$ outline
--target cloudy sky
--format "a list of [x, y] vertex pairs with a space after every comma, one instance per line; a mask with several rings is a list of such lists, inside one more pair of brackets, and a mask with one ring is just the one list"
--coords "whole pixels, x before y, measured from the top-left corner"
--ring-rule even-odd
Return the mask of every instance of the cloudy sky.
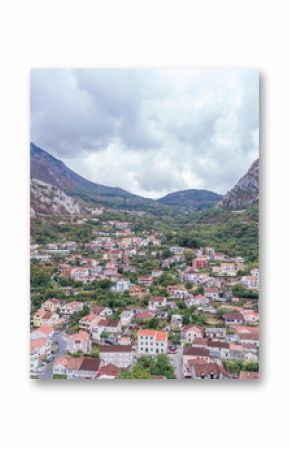
[[258, 156], [259, 116], [259, 76], [256, 70], [236, 69], [231, 70], [163, 69], [36, 69], [31, 71], [31, 141], [66, 163], [69, 167], [88, 179], [102, 184], [121, 187], [143, 196], [156, 198], [177, 190], [192, 188], [205, 188], [222, 194], [233, 186]]

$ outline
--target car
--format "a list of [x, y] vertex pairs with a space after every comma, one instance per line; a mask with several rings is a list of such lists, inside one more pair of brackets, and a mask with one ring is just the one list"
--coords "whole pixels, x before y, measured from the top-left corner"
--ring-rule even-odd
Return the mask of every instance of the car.
[[116, 340], [110, 339], [106, 339], [105, 342], [107, 344], [112, 345], [116, 345]]
[[176, 354], [176, 349], [170, 349], [169, 347], [168, 352], [170, 354]]
[[58, 352], [59, 350], [59, 344], [56, 342], [54, 342], [52, 349], [52, 353], [54, 354]]
[[47, 356], [46, 359], [46, 360], [48, 363], [53, 361], [54, 360], [54, 356], [55, 355], [51, 354]]

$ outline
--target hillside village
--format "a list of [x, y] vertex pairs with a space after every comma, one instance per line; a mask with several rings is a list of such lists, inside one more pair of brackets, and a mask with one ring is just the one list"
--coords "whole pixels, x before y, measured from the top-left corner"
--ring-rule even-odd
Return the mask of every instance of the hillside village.
[[[102, 207], [97, 207], [75, 217], [63, 217], [54, 218], [59, 233], [54, 238], [40, 228], [41, 219], [34, 219], [31, 246], [31, 305], [30, 372], [32, 378], [45, 379], [257, 379], [259, 368], [259, 267], [240, 255], [230, 256], [211, 246], [171, 245], [159, 226], [146, 220], [146, 214], [139, 212], [115, 215]], [[92, 231], [82, 233], [88, 223], [92, 223]], [[71, 239], [72, 230], [77, 230], [77, 239]]]

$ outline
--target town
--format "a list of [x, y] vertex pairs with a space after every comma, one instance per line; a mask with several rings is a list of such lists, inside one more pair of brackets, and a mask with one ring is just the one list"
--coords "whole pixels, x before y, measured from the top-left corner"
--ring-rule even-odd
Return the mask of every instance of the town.
[[[158, 223], [149, 221], [145, 227], [146, 214], [142, 212], [115, 213], [98, 206], [79, 218], [65, 220], [62, 216], [54, 225], [59, 231], [57, 237], [33, 232], [31, 246], [31, 305], [30, 372], [31, 378], [42, 379], [257, 379], [259, 374], [259, 316], [258, 309], [259, 287], [259, 267], [238, 254], [232, 257], [212, 246], [171, 245]], [[90, 234], [81, 231], [88, 223], [92, 224]], [[77, 239], [71, 240], [72, 229], [78, 232]]]

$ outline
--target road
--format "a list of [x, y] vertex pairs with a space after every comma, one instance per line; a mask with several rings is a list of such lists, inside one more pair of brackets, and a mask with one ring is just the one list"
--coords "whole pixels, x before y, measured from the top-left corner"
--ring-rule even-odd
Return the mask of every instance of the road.
[[169, 357], [174, 367], [174, 369], [175, 375], [177, 380], [183, 379], [182, 370], [183, 353], [183, 349], [181, 345], [179, 348], [178, 346], [176, 353], [174, 354], [170, 354]]
[[[66, 336], [65, 332], [60, 332], [54, 333], [53, 342], [58, 344], [58, 351], [54, 355], [55, 358], [60, 356], [64, 354], [66, 351]], [[49, 380], [47, 379], [52, 379], [53, 375], [53, 361], [47, 363], [42, 374], [41, 373], [40, 379]]]

